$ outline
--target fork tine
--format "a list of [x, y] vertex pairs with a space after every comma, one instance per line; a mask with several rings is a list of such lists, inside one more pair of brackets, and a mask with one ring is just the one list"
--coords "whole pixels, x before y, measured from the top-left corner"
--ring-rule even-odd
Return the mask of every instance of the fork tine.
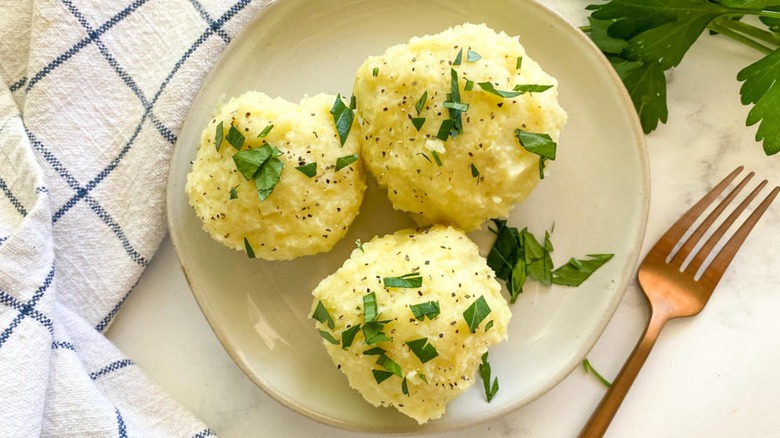
[[743, 170], [743, 166], [739, 166], [700, 200], [668, 229], [651, 250], [651, 254], [659, 252], [664, 255], [664, 258], [668, 256], [689, 228], [702, 213], [738, 175]]
[[714, 289], [742, 244], [750, 233], [757, 222], [780, 192], [780, 187], [776, 186], [770, 193], [761, 203], [729, 240], [705, 270], [700, 281], [711, 290]]
[[758, 194], [767, 184], [767, 180], [763, 180], [729, 215], [724, 221], [709, 238], [694, 257], [686, 269], [695, 275], [715, 246], [725, 234], [728, 229], [736, 220], [741, 213], [742, 213]]
[[[684, 262], [690, 253], [706, 232], [720, 215], [733, 200], [740, 191], [744, 188], [754, 175], [754, 171], [747, 174], [737, 186], [732, 189], [729, 193], [696, 229], [673, 257], [670, 264], [680, 267]], [[707, 208], [708, 204], [698, 213], [701, 214]], [[698, 215], [691, 222], [695, 222]]]

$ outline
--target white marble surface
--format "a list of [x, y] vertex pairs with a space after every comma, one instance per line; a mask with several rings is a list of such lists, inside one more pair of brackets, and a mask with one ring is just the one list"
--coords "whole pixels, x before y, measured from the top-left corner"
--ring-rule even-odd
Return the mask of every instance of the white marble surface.
[[[611, 437], [759, 437], [780, 436], [780, 398], [776, 394], [780, 384], [780, 322], [776, 315], [780, 305], [780, 270], [776, 268], [780, 236], [780, 202], [776, 203], [756, 228], [722, 280], [707, 308], [697, 317], [669, 323], [607, 434]], [[166, 390], [223, 437], [265, 436], [356, 437], [361, 435], [324, 426], [291, 411], [271, 399], [246, 378], [221, 347], [196, 304], [180, 270], [170, 240], [166, 239], [109, 331], [108, 336]], [[680, 66], [669, 75], [669, 123], [647, 137], [652, 178], [652, 198], [644, 251], [648, 249], [678, 215], [720, 178], [741, 163], [775, 185], [780, 184], [780, 155], [768, 158], [753, 138], [756, 129], [743, 126], [748, 109], [739, 103], [737, 72], [759, 55], [721, 37], [704, 37], [695, 44]], [[575, 437], [605, 390], [601, 384], [578, 368], [554, 389], [536, 401], [499, 420], [440, 436], [449, 437]], [[607, 329], [588, 356], [592, 364], [609, 379], [615, 375], [640, 336], [648, 313], [638, 285], [633, 281]], [[585, 24], [587, 1], [545, 0], [549, 6], [577, 25]]]

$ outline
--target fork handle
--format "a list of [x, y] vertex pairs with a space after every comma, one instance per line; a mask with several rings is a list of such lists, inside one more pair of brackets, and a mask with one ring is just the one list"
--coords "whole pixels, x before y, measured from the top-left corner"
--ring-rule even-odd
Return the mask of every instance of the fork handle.
[[601, 438], [606, 431], [648, 356], [662, 328], [669, 319], [665, 313], [651, 311], [650, 319], [642, 337], [627, 360], [619, 373], [580, 433], [579, 438]]

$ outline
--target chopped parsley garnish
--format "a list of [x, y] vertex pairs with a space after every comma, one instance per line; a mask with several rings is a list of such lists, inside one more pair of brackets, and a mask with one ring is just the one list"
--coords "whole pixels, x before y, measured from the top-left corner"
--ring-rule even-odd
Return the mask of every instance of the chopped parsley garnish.
[[428, 338], [422, 338], [406, 342], [406, 344], [410, 349], [418, 358], [423, 364], [431, 360], [439, 355], [437, 350], [433, 345], [429, 343]]
[[366, 322], [362, 327], [362, 331], [364, 335], [366, 345], [371, 345], [376, 344], [382, 342], [392, 340], [382, 331], [384, 328], [386, 322], [378, 321], [371, 322]]
[[417, 273], [410, 273], [397, 277], [383, 277], [383, 283], [385, 287], [410, 288], [417, 288], [422, 286], [423, 280], [421, 274]]
[[583, 367], [586, 372], [595, 376], [601, 383], [607, 387], [611, 387], [612, 383], [604, 377], [596, 370], [592, 366], [586, 357], [582, 362]]
[[[343, 103], [340, 93], [338, 94], [330, 111], [333, 117], [340, 141], [342, 147], [345, 143], [352, 126], [354, 118], [354, 110]], [[352, 99], [351, 103], [355, 101]]]
[[226, 139], [234, 148], [240, 151], [242, 147], [245, 140], [244, 136], [238, 129], [231, 125], [227, 134]]
[[488, 361], [488, 352], [487, 352], [481, 356], [481, 362], [479, 366], [479, 374], [483, 382], [483, 385], [487, 401], [491, 402], [493, 398], [499, 389], [498, 379], [496, 377], [491, 384], [491, 367]]
[[466, 91], [470, 91], [472, 90], [474, 85], [474, 81], [467, 79], [465, 84], [464, 86], [464, 90]]
[[403, 377], [402, 370], [399, 364], [394, 361], [386, 356], [385, 354], [380, 354], [377, 359], [376, 364], [395, 375], [402, 378]]
[[325, 324], [331, 329], [335, 328], [335, 324], [331, 316], [321, 301], [319, 301], [311, 317], [313, 319], [321, 323]]
[[383, 348], [379, 347], [374, 347], [372, 348], [364, 351], [362, 355], [380, 355], [385, 353], [386, 352]]
[[564, 265], [556, 269], [552, 273], [552, 282], [557, 284], [576, 287], [583, 283], [590, 275], [613, 257], [613, 254], [588, 254], [589, 259], [583, 260], [573, 258]]
[[271, 157], [279, 151], [268, 144], [266, 144], [258, 148], [238, 152], [232, 157], [237, 169], [244, 177], [248, 181], [255, 177], [262, 165]]
[[523, 240], [524, 252], [524, 262], [528, 276], [538, 281], [547, 286], [552, 285], [552, 271], [553, 265], [550, 253], [553, 249], [549, 239], [549, 233], [545, 233], [545, 245], [543, 246], [539, 243], [535, 236], [526, 229], [521, 230], [521, 236]]
[[370, 292], [363, 296], [364, 314], [364, 322], [368, 323], [376, 321], [378, 314], [378, 309], [376, 300], [376, 296], [375, 292]]
[[351, 346], [357, 333], [360, 331], [360, 325], [354, 325], [347, 329], [342, 332], [342, 349], [346, 349]]
[[280, 179], [284, 164], [281, 160], [274, 156], [266, 161], [260, 168], [255, 177], [256, 186], [259, 199], [263, 201], [271, 195], [276, 185]]
[[232, 187], [229, 192], [229, 199], [231, 200], [236, 199], [238, 198], [237, 187], [239, 186], [234, 186], [236, 187]]
[[416, 129], [419, 132], [426, 120], [426, 118], [422, 117], [416, 117], [411, 119], [413, 125]]
[[410, 308], [415, 318], [420, 321], [424, 320], [426, 316], [430, 320], [435, 319], [440, 313], [440, 306], [438, 301], [430, 301], [422, 303], [410, 305]]
[[461, 48], [456, 56], [455, 60], [452, 63], [453, 66], [461, 65], [462, 61], [463, 50]]
[[485, 325], [485, 332], [489, 331], [493, 326], [495, 321], [491, 320]]
[[467, 323], [471, 332], [474, 333], [477, 329], [480, 323], [487, 317], [491, 310], [484, 297], [485, 296], [480, 296], [463, 312], [463, 316]]
[[424, 108], [428, 96], [427, 91], [424, 91], [420, 98], [415, 105], [415, 108], [418, 116]]
[[518, 96], [523, 93], [519, 91], [505, 91], [494, 88], [493, 84], [489, 82], [481, 82], [477, 84], [485, 91], [503, 98], [510, 98]]
[[546, 233], [543, 246], [526, 228], [520, 231], [516, 228], [507, 226], [506, 221], [494, 219], [497, 229], [492, 231], [496, 234], [496, 239], [487, 257], [488, 266], [495, 272], [497, 278], [505, 281], [510, 295], [510, 302], [514, 303], [517, 297], [523, 290], [523, 285], [529, 277], [548, 285], [555, 284], [566, 286], [578, 286], [583, 282], [597, 269], [613, 257], [613, 254], [601, 254], [589, 255], [587, 260], [572, 259], [557, 269], [553, 269], [550, 253], [554, 250], [548, 233]]
[[523, 131], [520, 129], [516, 129], [515, 134], [521, 146], [530, 152], [540, 156], [539, 166], [540, 178], [544, 179], [544, 166], [546, 160], [555, 160], [557, 145], [548, 134], [542, 133], [532, 133]]
[[377, 384], [380, 384], [386, 380], [394, 375], [392, 372], [384, 370], [379, 370], [373, 369], [372, 372]]
[[314, 178], [312, 177], [316, 176], [317, 170], [317, 162], [312, 162], [304, 165], [298, 166], [294, 168], [299, 171], [309, 178]]
[[355, 244], [357, 249], [361, 250], [361, 252], [365, 252], [364, 248], [363, 247], [363, 242], [360, 240], [362, 239], [356, 239]]
[[469, 48], [467, 52], [467, 61], [470, 62], [474, 62], [480, 59], [481, 59], [481, 55]]
[[339, 344], [339, 341], [332, 336], [329, 332], [321, 330], [319, 330], [321, 337], [327, 341], [332, 344], [337, 345]]
[[424, 153], [420, 152], [416, 154], [419, 155], [426, 159], [429, 163], [432, 163], [431, 159]]
[[479, 170], [478, 169], [475, 164], [472, 163], [470, 166], [472, 177], [477, 178], [479, 178], [480, 174]]
[[356, 108], [356, 98], [353, 93], [350, 98], [350, 104], [349, 108], [354, 111]]
[[405, 376], [402, 381], [401, 388], [403, 394], [405, 395], [409, 395], [409, 393], [407, 379]]
[[270, 123], [259, 133], [258, 138], [263, 138], [267, 136], [271, 131], [274, 127], [274, 125]]
[[236, 167], [246, 180], [254, 179], [256, 184], [257, 191], [259, 199], [263, 202], [272, 193], [275, 186], [278, 183], [284, 164], [281, 160], [276, 157], [283, 152], [267, 144], [258, 148], [245, 151], [239, 151], [233, 157]]
[[455, 123], [455, 119], [444, 119], [441, 124], [438, 132], [436, 137], [442, 141], [446, 141], [449, 136], [454, 129]]
[[372, 75], [373, 77], [377, 77], [379, 73], [379, 69], [378, 67], [374, 67], [372, 71]]
[[433, 150], [432, 149], [431, 153], [433, 157], [434, 161], [438, 167], [441, 167], [442, 165], [443, 164], [437, 151]]
[[535, 92], [542, 92], [552, 88], [554, 86], [552, 85], [528, 84], [518, 84], [512, 90], [520, 92], [520, 94]]
[[523, 58], [520, 56], [518, 56], [516, 60], [516, 69], [519, 70], [521, 69]]
[[338, 171], [348, 166], [357, 161], [359, 156], [357, 152], [354, 154], [337, 158], [336, 163], [335, 170]]
[[[461, 114], [464, 111], [456, 108], [448, 108], [449, 114], [449, 119], [453, 120], [453, 125], [449, 135], [454, 139], [459, 133], [462, 133], [463, 126], [462, 125], [462, 119]], [[457, 72], [453, 69], [451, 69], [451, 92], [447, 96], [447, 101], [456, 104], [461, 103], [458, 76]]]
[[243, 238], [244, 242], [245, 250], [247, 254], [248, 258], [252, 259], [256, 257], [254, 251], [246, 237]]
[[221, 120], [217, 125], [215, 131], [215, 146], [217, 151], [219, 151], [222, 143], [223, 141], [224, 134], [223, 123]]
[[445, 101], [443, 104], [444, 109], [445, 108], [452, 109], [463, 112], [467, 111], [470, 105], [466, 103], [456, 102]]

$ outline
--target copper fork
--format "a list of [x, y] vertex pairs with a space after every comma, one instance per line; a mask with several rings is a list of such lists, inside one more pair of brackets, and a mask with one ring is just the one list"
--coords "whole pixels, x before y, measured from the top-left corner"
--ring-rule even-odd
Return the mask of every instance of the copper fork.
[[702, 310], [738, 250], [757, 222], [778, 194], [780, 187], [775, 187], [717, 252], [713, 251], [731, 226], [765, 186], [767, 181], [763, 181], [735, 208], [702, 245], [696, 246], [723, 212], [755, 174], [751, 172], [734, 187], [689, 236], [683, 243], [683, 238], [708, 208], [744, 169], [741, 165], [716, 186], [679, 219], [659, 240], [651, 249], [641, 264], [638, 273], [638, 280], [649, 304], [650, 316], [645, 332], [609, 389], [579, 435], [582, 438], [602, 437], [608, 427], [650, 352], [663, 326], [672, 318], [694, 316]]

